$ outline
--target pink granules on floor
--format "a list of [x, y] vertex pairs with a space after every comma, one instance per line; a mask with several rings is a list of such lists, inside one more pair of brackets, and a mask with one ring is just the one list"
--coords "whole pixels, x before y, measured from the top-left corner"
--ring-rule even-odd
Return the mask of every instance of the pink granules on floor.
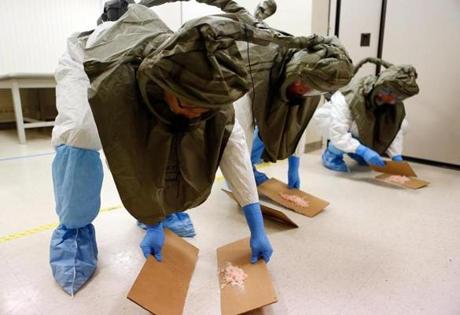
[[285, 193], [279, 193], [280, 197], [283, 198], [283, 199], [295, 204], [296, 205], [302, 207], [309, 207], [309, 202], [303, 198], [296, 195]]
[[409, 181], [411, 179], [406, 176], [395, 175], [391, 175], [385, 179], [387, 182], [400, 184], [404, 184]]
[[224, 268], [220, 271], [222, 275], [223, 283], [221, 287], [222, 288], [223, 288], [228, 285], [235, 286], [239, 287], [243, 289], [244, 287], [244, 282], [247, 278], [248, 276], [244, 271], [244, 270], [238, 267], [233, 265], [229, 262], [227, 262]]

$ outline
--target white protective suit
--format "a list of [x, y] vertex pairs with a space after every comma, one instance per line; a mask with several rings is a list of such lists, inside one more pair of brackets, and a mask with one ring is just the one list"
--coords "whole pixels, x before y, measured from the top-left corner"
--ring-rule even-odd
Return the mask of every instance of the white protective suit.
[[[338, 149], [346, 153], [355, 153], [360, 143], [357, 139], [359, 135], [357, 126], [355, 121], [352, 120], [351, 112], [343, 94], [339, 90], [333, 94], [330, 101], [325, 103], [322, 107], [318, 108], [315, 113], [313, 118], [318, 124], [324, 137], [330, 140], [331, 143]], [[408, 126], [408, 121], [404, 119], [400, 130], [386, 152], [390, 158], [398, 155], [402, 155], [403, 147], [403, 138]]]
[[[255, 127], [252, 109], [252, 103], [249, 92], [234, 103], [235, 113], [237, 121], [238, 120], [244, 131], [248, 149], [251, 153], [252, 148], [253, 138]], [[306, 141], [306, 133], [304, 132], [299, 142], [293, 155], [300, 158], [303, 155]]]
[[[58, 84], [56, 88], [57, 105], [58, 113], [52, 135], [52, 143], [55, 147], [64, 144], [74, 147], [99, 151], [102, 148], [95, 123], [87, 97], [87, 90], [90, 85], [89, 80], [83, 68], [83, 52], [77, 44], [77, 33], [68, 39], [66, 52], [61, 58], [55, 73]], [[250, 160], [250, 156], [246, 146], [245, 134], [236, 118], [233, 130], [225, 148], [220, 164], [221, 171], [229, 184], [236, 198], [241, 206], [259, 202], [258, 194]], [[101, 34], [111, 27], [114, 22], [105, 22], [97, 27], [87, 40], [87, 45], [95, 40]]]

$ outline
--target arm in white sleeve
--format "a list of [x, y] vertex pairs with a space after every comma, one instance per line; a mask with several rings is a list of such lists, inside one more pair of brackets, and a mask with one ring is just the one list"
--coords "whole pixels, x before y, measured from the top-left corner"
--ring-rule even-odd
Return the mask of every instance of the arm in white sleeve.
[[344, 96], [340, 92], [336, 92], [332, 97], [330, 103], [330, 123], [328, 133], [329, 139], [334, 146], [340, 150], [347, 153], [355, 153], [360, 143], [357, 139], [353, 138], [350, 128], [352, 123], [352, 119], [350, 110]]
[[303, 155], [305, 151], [306, 137], [306, 130], [305, 130], [302, 135], [299, 141], [295, 151], [293, 155], [294, 156], [299, 157], [299, 158]]
[[238, 121], [241, 128], [243, 129], [245, 138], [249, 151], [253, 150], [252, 149], [253, 137], [255, 127], [254, 125], [252, 109], [252, 102], [248, 92], [242, 97], [236, 101], [234, 103], [235, 116]]
[[83, 68], [83, 48], [79, 45], [76, 33], [68, 39], [67, 46], [67, 50], [60, 59], [55, 72], [56, 83], [56, 105], [58, 112], [52, 132], [52, 143], [54, 147], [64, 144], [79, 148], [94, 150], [101, 150], [101, 145], [96, 126], [88, 100], [87, 91], [90, 86], [90, 82]]
[[[52, 143], [54, 147], [64, 144], [79, 148], [94, 150], [99, 150], [102, 148], [97, 129], [88, 100], [87, 90], [90, 86], [90, 82], [83, 68], [84, 51], [78, 40], [78, 34], [73, 34], [67, 41], [67, 50], [64, 55], [60, 58], [56, 69], [55, 76], [57, 82], [56, 89], [56, 105], [58, 112], [52, 134]], [[106, 22], [99, 25], [89, 37], [86, 45], [93, 43], [109, 28], [115, 23], [113, 22]]]
[[235, 118], [235, 123], [230, 137], [224, 150], [220, 164], [220, 168], [232, 191], [240, 206], [246, 206], [246, 205], [259, 202], [259, 199], [249, 153], [243, 131], [237, 120]]
[[401, 127], [395, 138], [391, 144], [386, 151], [386, 152], [390, 158], [391, 158], [398, 155], [402, 155], [403, 149], [403, 139], [408, 127], [408, 122], [405, 118], [402, 123]]

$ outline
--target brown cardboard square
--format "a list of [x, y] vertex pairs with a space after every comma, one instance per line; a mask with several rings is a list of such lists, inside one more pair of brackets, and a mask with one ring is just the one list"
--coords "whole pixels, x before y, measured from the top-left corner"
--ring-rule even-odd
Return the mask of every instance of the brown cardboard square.
[[283, 212], [279, 210], [269, 207], [265, 205], [261, 204], [261, 209], [263, 216], [274, 221], [287, 225], [294, 228], [298, 228], [299, 227], [297, 223], [296, 223], [292, 220]]
[[395, 175], [400, 175], [410, 177], [417, 177], [416, 173], [414, 171], [408, 162], [402, 161], [403, 162], [389, 161], [385, 161], [385, 165], [386, 166], [382, 167], [371, 166], [371, 169], [378, 172], [383, 173]]
[[162, 252], [162, 262], [158, 262], [153, 256], [149, 256], [128, 294], [129, 299], [153, 314], [162, 315], [171, 315], [182, 314], [188, 289], [195, 266], [199, 250], [169, 230], [165, 230], [165, 243]]
[[[217, 249], [217, 256], [219, 272], [219, 278], [221, 297], [221, 311], [222, 315], [230, 315], [241, 314], [277, 302], [277, 296], [273, 286], [272, 280], [264, 261], [260, 260], [255, 264], [250, 264], [250, 258], [251, 252], [248, 238], [247, 238], [226, 245]], [[223, 280], [220, 271], [224, 267], [228, 261], [233, 265], [243, 269], [248, 276], [244, 283], [244, 288], [228, 285], [222, 288]]]
[[393, 174], [382, 174], [375, 177], [378, 180], [386, 183], [392, 185], [413, 189], [419, 189], [428, 185], [430, 183], [429, 182], [421, 180], [417, 178], [409, 177], [409, 181], [403, 184], [395, 183], [387, 181], [385, 180]]
[[[286, 184], [274, 178], [271, 178], [262, 184], [258, 186], [259, 193], [282, 205], [283, 206], [305, 216], [312, 217], [316, 215], [329, 205], [329, 202], [316, 197], [312, 195], [297, 189], [289, 189]], [[280, 195], [280, 193], [284, 193], [298, 196], [303, 198], [309, 202], [309, 207], [301, 207], [283, 199]]]
[[[268, 219], [287, 225], [291, 227], [298, 228], [298, 224], [294, 222], [291, 218], [283, 212], [281, 211], [261, 204], [261, 210], [264, 217], [264, 218]], [[232, 192], [225, 189], [222, 189], [227, 195], [235, 201], [237, 202]]]

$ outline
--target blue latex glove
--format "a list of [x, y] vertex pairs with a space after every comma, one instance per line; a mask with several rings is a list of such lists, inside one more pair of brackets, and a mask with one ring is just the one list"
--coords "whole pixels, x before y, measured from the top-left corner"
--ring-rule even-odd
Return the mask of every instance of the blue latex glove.
[[356, 154], [360, 156], [370, 165], [382, 167], [385, 166], [384, 160], [382, 159], [378, 153], [371, 149], [365, 146], [361, 145], [359, 145], [356, 151]]
[[[163, 227], [169, 229], [177, 235], [181, 237], [194, 237], [196, 234], [193, 224], [190, 217], [187, 213], [183, 212], [176, 212], [169, 215], [162, 221]], [[137, 225], [142, 229], [147, 230], [149, 226], [141, 222], [137, 221]]]
[[250, 242], [251, 252], [251, 263], [256, 263], [261, 257], [266, 262], [268, 262], [273, 252], [271, 245], [265, 232], [262, 213], [260, 207], [260, 203], [255, 203], [244, 206], [243, 209], [249, 228], [251, 232]]
[[146, 259], [149, 255], [153, 255], [158, 261], [162, 261], [161, 251], [164, 244], [165, 237], [162, 223], [155, 225], [149, 225], [146, 231], [146, 233], [140, 245], [140, 246]]
[[290, 189], [294, 188], [299, 189], [300, 185], [299, 169], [300, 159], [299, 157], [294, 156], [290, 156], [288, 159], [288, 186]]
[[256, 167], [253, 164], [253, 171], [257, 187], [269, 179], [264, 173], [257, 171]]
[[254, 132], [252, 149], [251, 152], [251, 160], [252, 164], [258, 164], [262, 162], [261, 158], [264, 150], [264, 144], [260, 138], [259, 135], [258, 128], [256, 128]]
[[361, 166], [368, 166], [367, 162], [360, 156], [354, 153], [348, 153], [348, 156], [357, 162]]
[[403, 161], [403, 159], [401, 155], [395, 155], [397, 156], [393, 156], [392, 159], [394, 161], [399, 162]]

